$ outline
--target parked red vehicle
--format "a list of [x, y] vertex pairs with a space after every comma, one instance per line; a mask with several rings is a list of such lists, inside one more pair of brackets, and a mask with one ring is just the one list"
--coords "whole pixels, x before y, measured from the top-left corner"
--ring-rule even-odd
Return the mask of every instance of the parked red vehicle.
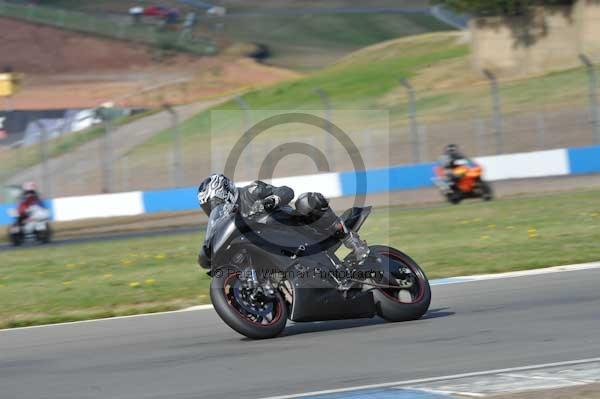
[[145, 8], [143, 14], [145, 16], [150, 16], [161, 17], [165, 16], [169, 12], [169, 8], [162, 6], [154, 5], [152, 5]]
[[433, 180], [436, 185], [449, 202], [453, 204], [459, 204], [463, 199], [470, 198], [481, 198], [486, 201], [492, 200], [493, 196], [492, 188], [489, 183], [483, 180], [483, 168], [475, 162], [467, 160], [459, 161], [456, 166], [452, 168], [449, 176], [447, 170], [440, 166], [434, 168], [436, 176]]

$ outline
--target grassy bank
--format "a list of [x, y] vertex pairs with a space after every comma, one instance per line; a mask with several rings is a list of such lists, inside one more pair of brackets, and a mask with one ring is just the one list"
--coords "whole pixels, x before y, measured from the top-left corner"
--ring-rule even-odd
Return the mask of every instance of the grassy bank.
[[[349, 0], [324, 2], [306, 1], [269, 1], [247, 0], [222, 1], [218, 4], [227, 8], [227, 17], [204, 16], [204, 10], [176, 0], [164, 0], [160, 4], [179, 8], [183, 14], [194, 11], [199, 17], [197, 34], [222, 38], [226, 42], [260, 43], [268, 49], [263, 60], [267, 63], [295, 70], [311, 70], [322, 67], [359, 48], [382, 41], [404, 36], [450, 29], [452, 28], [427, 13], [428, 5], [426, 1], [415, 0], [399, 2], [388, 0], [376, 0], [361, 4]], [[48, 3], [60, 8], [79, 11], [88, 15], [125, 16], [131, 4], [117, 0], [105, 0], [90, 2], [71, 0], [59, 0]], [[381, 9], [392, 9], [405, 12], [385, 13]]]
[[[448, 135], [441, 134], [442, 126], [448, 125], [448, 134], [456, 135], [455, 141], [476, 141], [469, 122], [476, 118], [491, 118], [492, 109], [488, 81], [472, 71], [469, 60], [469, 46], [458, 33], [433, 33], [381, 43], [356, 52], [325, 69], [302, 78], [247, 93], [243, 98], [252, 110], [319, 110], [324, 106], [314, 88], [320, 88], [328, 94], [334, 111], [334, 121], [342, 126], [352, 126], [354, 131], [377, 129], [386, 126], [387, 120], [342, 120], [334, 110], [386, 110], [389, 114], [394, 134], [406, 133], [408, 124], [408, 107], [406, 89], [399, 83], [399, 78], [408, 78], [415, 88], [419, 123], [433, 125], [427, 145], [436, 151], [447, 143]], [[551, 119], [553, 110], [566, 110], [565, 124], [576, 125], [567, 127], [575, 130], [581, 142], [589, 141], [589, 128], [582, 127], [586, 122], [568, 113], [575, 109], [587, 110], [587, 77], [582, 67], [521, 79], [501, 82], [500, 93], [503, 113], [507, 116], [514, 114], [527, 115], [527, 122], [512, 120], [505, 125], [507, 143], [519, 142], [518, 137], [537, 129], [532, 115], [543, 109]], [[203, 153], [211, 131], [218, 132], [218, 137], [237, 137], [243, 126], [241, 118], [229, 118], [221, 124], [210, 111], [241, 110], [238, 103], [231, 101], [192, 117], [183, 124], [181, 130], [185, 146], [184, 159], [196, 159], [195, 154]], [[170, 132], [164, 131], [131, 152], [132, 161], [150, 170], [156, 153], [166, 153], [170, 145]], [[558, 121], [548, 119], [546, 127], [550, 133], [567, 128]], [[451, 124], [465, 120], [466, 126], [457, 127]], [[254, 122], [259, 121], [257, 112], [253, 117]], [[525, 151], [530, 149], [525, 146], [518, 151]], [[555, 142], [553, 135], [550, 141]]]
[[[283, 15], [267, 14], [233, 15], [218, 20], [222, 25], [222, 34], [236, 41], [256, 43], [266, 46], [268, 53], [263, 55], [266, 63], [294, 70], [306, 71], [315, 70], [331, 63], [359, 48], [383, 41], [411, 35], [452, 29], [427, 13], [408, 13], [348, 14], [338, 13]], [[210, 19], [200, 20], [208, 25], [215, 22]]]
[[[36, 247], [0, 253], [0, 327], [8, 327], [173, 309], [208, 302], [208, 277], [195, 266], [196, 252], [203, 237], [199, 233], [50, 247]], [[431, 278], [458, 275], [507, 271], [600, 260], [600, 191], [584, 192], [507, 200], [489, 203], [473, 202], [459, 206], [409, 210], [397, 208], [377, 209], [365, 225], [363, 235], [370, 243], [389, 243], [405, 251], [421, 264]]]

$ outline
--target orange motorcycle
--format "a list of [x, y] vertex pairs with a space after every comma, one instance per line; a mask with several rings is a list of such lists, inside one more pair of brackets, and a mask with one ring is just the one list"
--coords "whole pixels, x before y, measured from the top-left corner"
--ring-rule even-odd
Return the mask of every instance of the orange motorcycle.
[[435, 169], [436, 177], [432, 179], [436, 185], [449, 202], [453, 204], [459, 204], [463, 199], [470, 198], [481, 198], [486, 201], [492, 200], [493, 196], [492, 188], [490, 184], [482, 179], [483, 171], [481, 166], [472, 161], [465, 160], [457, 162], [455, 167], [449, 173], [442, 167], [438, 165]]

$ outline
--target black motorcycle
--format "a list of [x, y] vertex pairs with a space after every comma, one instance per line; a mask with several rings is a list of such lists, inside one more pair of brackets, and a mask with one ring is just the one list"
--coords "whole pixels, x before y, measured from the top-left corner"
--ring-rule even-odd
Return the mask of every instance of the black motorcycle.
[[[424, 272], [409, 256], [394, 248], [378, 245], [370, 246], [370, 255], [359, 263], [351, 252], [342, 261], [334, 254], [341, 244], [340, 240], [296, 220], [295, 211], [289, 206], [268, 214], [263, 213], [246, 219], [237, 212], [227, 212], [222, 205], [211, 212], [207, 229], [206, 250], [212, 260], [208, 274], [212, 277], [210, 295], [215, 311], [232, 329], [252, 339], [274, 338], [283, 331], [288, 318], [295, 322], [305, 322], [361, 318], [371, 318], [377, 315], [388, 321], [395, 322], [420, 319], [429, 308], [431, 297], [429, 282]], [[370, 213], [372, 207], [353, 207], [341, 216], [349, 230], [358, 231]]]

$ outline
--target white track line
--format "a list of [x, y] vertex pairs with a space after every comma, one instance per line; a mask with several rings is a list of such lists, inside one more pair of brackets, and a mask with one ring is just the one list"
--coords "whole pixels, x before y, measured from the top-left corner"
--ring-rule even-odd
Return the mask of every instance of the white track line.
[[69, 322], [40, 325], [4, 329], [0, 329], [0, 334], [5, 333], [24, 330], [53, 327], [69, 326], [69, 325], [89, 323], [104, 321], [108, 321], [125, 319], [143, 317], [156, 316], [201, 310], [214, 309], [210, 303], [206, 305], [200, 305], [178, 310], [150, 313], [121, 316], [110, 317], [97, 319], [93, 319]]
[[589, 270], [596, 269], [600, 269], [600, 262], [594, 262], [590, 263], [578, 264], [551, 267], [545, 268], [511, 272], [492, 274], [486, 274], [446, 278], [431, 281], [431, 285], [444, 285], [489, 280], [513, 278], [557, 273]]
[[487, 395], [479, 393], [466, 392], [460, 391], [448, 391], [435, 389], [421, 388], [406, 388], [408, 389], [416, 391], [428, 392], [429, 393], [445, 395], [449, 396], [451, 395], [455, 395], [471, 397], [479, 398], [480, 397], [486, 397]]
[[310, 392], [298, 394], [275, 396], [263, 398], [261, 399], [290, 399], [321, 395], [332, 394], [362, 390], [405, 386], [432, 382], [436, 382], [461, 378], [483, 376], [522, 371], [541, 369], [553, 367], [576, 365], [598, 362], [600, 358], [585, 359], [570, 361], [550, 363], [526, 366], [492, 370], [459, 374], [428, 378], [400, 381], [385, 383], [358, 386], [346, 388], [334, 389]]
[[596, 383], [596, 380], [590, 380], [569, 378], [557, 377], [542, 376], [530, 375], [525, 375], [510, 373], [504, 373], [500, 375], [515, 378], [527, 379], [536, 380], [543, 380], [559, 382], [563, 382], [573, 384], [583, 385]]
[[[431, 280], [430, 282], [432, 286], [468, 283], [490, 280], [532, 276], [555, 273], [580, 271], [596, 269], [600, 269], [600, 262], [559, 266], [546, 268], [503, 273], [454, 277]], [[0, 333], [13, 332], [30, 329], [43, 328], [104, 321], [108, 321], [140, 317], [157, 316], [176, 313], [194, 311], [213, 309], [213, 305], [203, 305], [195, 306], [179, 310], [153, 313], [149, 313], [105, 318], [42, 325], [4, 329], [0, 329]]]

